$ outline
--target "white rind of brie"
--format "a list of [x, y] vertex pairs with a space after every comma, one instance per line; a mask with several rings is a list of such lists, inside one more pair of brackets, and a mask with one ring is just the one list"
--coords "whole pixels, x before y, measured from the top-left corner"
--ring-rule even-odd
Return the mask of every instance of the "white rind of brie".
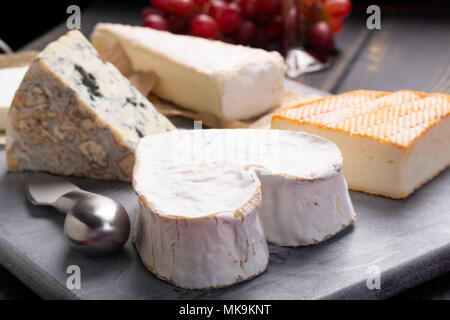
[[137, 148], [133, 179], [133, 187], [140, 200], [140, 211], [134, 225], [133, 240], [143, 262], [157, 276], [183, 288], [196, 289], [224, 287], [256, 276], [264, 271], [268, 263], [268, 252], [266, 240], [281, 245], [293, 246], [313, 244], [325, 240], [354, 222], [355, 216], [342, 173], [342, 157], [340, 151], [333, 143], [313, 135], [293, 131], [243, 129], [239, 130], [182, 130], [144, 137]]
[[225, 287], [251, 278], [260, 274], [268, 267], [268, 249], [258, 215], [258, 205], [260, 201], [260, 194], [256, 194], [252, 200], [245, 204], [240, 216], [230, 212], [225, 212], [214, 214], [199, 219], [184, 217], [169, 217], [157, 214], [148, 204], [145, 200], [140, 199], [140, 211], [135, 221], [133, 232], [134, 244], [143, 262], [156, 276], [177, 286], [189, 289], [207, 289]]
[[[135, 27], [117, 24], [100, 23], [95, 28], [90, 39], [102, 58], [113, 63], [124, 73], [132, 71], [153, 71], [159, 79], [151, 92], [184, 108], [215, 115], [220, 118], [232, 120], [240, 120], [255, 117], [281, 104], [284, 96], [284, 77], [285, 65], [280, 53], [267, 51], [189, 36], [179, 35], [143, 27]], [[124, 52], [122, 59], [117, 56]]]
[[259, 175], [262, 185], [262, 192], [263, 204], [260, 210], [260, 216], [264, 227], [266, 238], [271, 243], [282, 246], [302, 246], [316, 244], [326, 240], [353, 223], [356, 218], [348, 191], [348, 186], [340, 169], [336, 174], [322, 179], [303, 180], [293, 177], [278, 175]]

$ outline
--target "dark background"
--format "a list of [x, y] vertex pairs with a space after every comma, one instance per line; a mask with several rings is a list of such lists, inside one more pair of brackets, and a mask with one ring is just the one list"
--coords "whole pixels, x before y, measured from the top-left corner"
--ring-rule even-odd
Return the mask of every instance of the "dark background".
[[[82, 0], [78, 1], [74, 0], [69, 1], [65, 0], [51, 1], [44, 0], [36, 1], [22, 1], [18, 0], [8, 1], [3, 0], [0, 12], [0, 39], [4, 40], [14, 51], [60, 23], [64, 22], [67, 18], [66, 10], [69, 5], [74, 4], [79, 5], [82, 10], [91, 4], [119, 2], [126, 3], [142, 3], [142, 9], [149, 4], [149, 0]], [[416, 7], [418, 11], [423, 11], [441, 9], [450, 10], [442, 6], [450, 5], [450, 0], [431, 0], [427, 1], [421, 0], [372, 0], [368, 1], [364, 0], [353, 0], [354, 12], [367, 7], [367, 4], [375, 4], [383, 6], [383, 11], [400, 11], [406, 8], [410, 10]]]

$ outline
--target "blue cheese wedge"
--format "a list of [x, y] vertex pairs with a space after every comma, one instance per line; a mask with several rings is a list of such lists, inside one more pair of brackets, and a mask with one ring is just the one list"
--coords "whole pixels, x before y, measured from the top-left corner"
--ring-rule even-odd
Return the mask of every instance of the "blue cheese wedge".
[[112, 62], [126, 75], [132, 72], [154, 72], [158, 79], [151, 92], [184, 108], [213, 115], [219, 118], [231, 120], [242, 120], [257, 116], [281, 104], [284, 96], [284, 76], [285, 66], [282, 56], [276, 52], [272, 52], [189, 36], [178, 35], [143, 27], [135, 27], [117, 24], [100, 23], [96, 26], [91, 38], [93, 44], [103, 59]]
[[135, 158], [134, 153], [139, 140], [144, 136], [174, 129], [170, 121], [155, 110], [151, 103], [134, 88], [113, 65], [101, 60], [96, 51], [85, 37], [79, 31], [71, 31], [46, 47], [33, 61], [14, 97], [7, 119], [7, 162], [9, 171], [44, 171], [56, 174], [78, 176], [99, 179], [130, 181]]

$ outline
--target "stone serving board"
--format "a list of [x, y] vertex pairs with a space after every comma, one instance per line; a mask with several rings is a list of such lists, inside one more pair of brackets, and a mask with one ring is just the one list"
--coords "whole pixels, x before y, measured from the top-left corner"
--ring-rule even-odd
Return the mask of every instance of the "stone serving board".
[[[450, 271], [450, 169], [446, 170], [404, 200], [396, 200], [354, 192], [350, 193], [357, 216], [356, 224], [320, 245], [294, 248], [270, 246], [270, 261], [268, 269], [261, 275], [251, 280], [227, 288], [211, 290], [187, 290], [175, 287], [157, 278], [143, 266], [130, 241], [121, 250], [103, 257], [87, 257], [71, 249], [63, 234], [64, 216], [51, 208], [34, 206], [25, 199], [24, 182], [30, 173], [8, 173], [6, 169], [5, 150], [0, 150], [0, 263], [40, 296], [51, 299], [376, 299], [385, 298]], [[122, 203], [133, 221], [137, 207], [137, 199], [130, 184], [74, 178], [67, 179], [87, 190], [108, 196]], [[68, 289], [66, 284], [69, 276], [66, 269], [72, 265], [80, 266], [81, 273], [81, 289]], [[380, 289], [369, 289], [366, 282], [372, 283], [374, 269], [380, 271]], [[192, 127], [192, 122], [179, 118], [173, 121], [179, 127]], [[306, 88], [300, 88], [303, 94]]]
[[[140, 261], [130, 241], [119, 251], [104, 257], [87, 257], [70, 249], [62, 231], [64, 216], [51, 208], [34, 206], [26, 200], [24, 193], [24, 182], [30, 173], [7, 173], [5, 167], [5, 151], [0, 151], [0, 263], [43, 298], [62, 299], [255, 299], [386, 298], [450, 270], [450, 170], [445, 171], [405, 200], [395, 200], [354, 192], [350, 194], [358, 216], [355, 225], [323, 243], [314, 246], [294, 248], [270, 246], [270, 263], [265, 273], [251, 280], [228, 288], [204, 291], [180, 289], [156, 278]], [[115, 199], [124, 205], [133, 220], [136, 212], [137, 199], [129, 184], [70, 178], [72, 182], [87, 190], [105, 195]], [[78, 265], [81, 270], [81, 289], [69, 290], [66, 285], [69, 276], [66, 272], [69, 265]], [[368, 273], [373, 265], [380, 269], [380, 290], [367, 288]]]

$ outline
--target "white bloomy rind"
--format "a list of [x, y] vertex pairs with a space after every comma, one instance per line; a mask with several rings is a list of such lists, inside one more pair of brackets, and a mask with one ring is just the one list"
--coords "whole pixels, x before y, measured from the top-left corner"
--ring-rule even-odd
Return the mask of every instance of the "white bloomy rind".
[[323, 179], [313, 180], [300, 180], [294, 177], [288, 177], [280, 175], [259, 175], [262, 185], [263, 206], [260, 210], [260, 217], [263, 223], [266, 239], [271, 243], [282, 246], [301, 246], [319, 243], [331, 237], [354, 222], [356, 218], [348, 192], [347, 185], [341, 169], [334, 175]]
[[223, 287], [254, 277], [264, 271], [268, 262], [268, 252], [266, 240], [280, 245], [295, 246], [312, 244], [325, 240], [354, 222], [355, 216], [342, 173], [342, 157], [338, 148], [331, 142], [313, 135], [290, 131], [245, 129], [241, 130], [183, 130], [149, 136], [142, 139], [137, 149], [133, 186], [140, 200], [140, 211], [133, 230], [133, 240], [144, 264], [159, 277], [181, 287], [195, 289]]
[[[91, 38], [93, 44], [103, 58], [118, 65], [131, 65], [132, 71], [153, 71], [157, 76], [158, 80], [152, 92], [161, 97], [185, 108], [231, 120], [247, 119], [261, 114], [282, 103], [284, 95], [284, 77], [285, 65], [282, 57], [279, 53], [216, 41], [190, 36], [174, 34], [149, 28], [105, 23], [99, 23], [95, 28]], [[116, 59], [120, 51], [124, 51], [123, 58]]]
[[147, 205], [145, 200], [140, 200], [140, 211], [135, 223], [133, 234], [133, 240], [143, 262], [152, 272], [160, 278], [178, 286], [189, 289], [203, 289], [224, 287], [253, 277], [263, 272], [268, 264], [268, 250], [261, 225], [258, 216], [258, 204], [260, 200], [259, 194], [254, 198], [253, 203], [247, 203], [248, 211], [239, 216], [229, 212], [221, 213], [199, 219], [192, 219], [181, 217], [169, 217], [159, 215]]

